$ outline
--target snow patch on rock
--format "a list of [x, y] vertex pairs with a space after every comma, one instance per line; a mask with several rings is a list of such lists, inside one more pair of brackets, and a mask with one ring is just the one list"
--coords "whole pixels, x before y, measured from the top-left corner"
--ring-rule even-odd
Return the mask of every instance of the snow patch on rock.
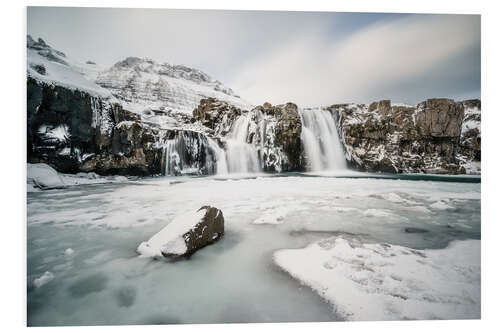
[[184, 255], [187, 251], [187, 247], [183, 235], [196, 226], [204, 217], [207, 209], [203, 208], [195, 212], [190, 212], [177, 217], [159, 232], [153, 236], [147, 241], [141, 243], [137, 249], [137, 252], [143, 257], [162, 257], [164, 252], [179, 255]]

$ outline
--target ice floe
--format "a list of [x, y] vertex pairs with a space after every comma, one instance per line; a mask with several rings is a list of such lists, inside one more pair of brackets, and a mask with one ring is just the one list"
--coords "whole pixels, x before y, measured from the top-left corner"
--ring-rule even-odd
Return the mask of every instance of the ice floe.
[[366, 244], [354, 239], [339, 237], [314, 243], [302, 249], [288, 249], [275, 252], [273, 261], [294, 277], [310, 287], [335, 306], [335, 310], [347, 320], [391, 320], [414, 319], [463, 319], [480, 317], [480, 240], [453, 241], [446, 249], [430, 250], [416, 250], [411, 248], [383, 243], [377, 244]]

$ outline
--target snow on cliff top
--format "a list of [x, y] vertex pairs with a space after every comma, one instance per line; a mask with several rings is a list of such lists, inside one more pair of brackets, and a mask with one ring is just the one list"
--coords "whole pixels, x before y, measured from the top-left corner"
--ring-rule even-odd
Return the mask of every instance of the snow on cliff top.
[[27, 40], [27, 75], [38, 81], [46, 83], [50, 85], [58, 85], [73, 90], [78, 90], [86, 92], [94, 96], [98, 96], [106, 98], [112, 97], [111, 93], [107, 90], [97, 85], [82, 73], [81, 68], [81, 64], [67, 57], [63, 52], [56, 50], [47, 44], [40, 38], [36, 42], [32, 37], [28, 35]]

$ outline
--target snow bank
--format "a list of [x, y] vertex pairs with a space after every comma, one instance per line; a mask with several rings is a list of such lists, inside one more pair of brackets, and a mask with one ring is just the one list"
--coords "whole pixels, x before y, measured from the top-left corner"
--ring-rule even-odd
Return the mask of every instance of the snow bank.
[[142, 242], [137, 249], [137, 252], [144, 257], [163, 257], [162, 253], [169, 253], [179, 255], [183, 255], [188, 251], [183, 235], [193, 228], [202, 220], [206, 213], [207, 208], [203, 208], [195, 212], [191, 212], [178, 216], [169, 224], [159, 232], [152, 237], [146, 242]]
[[34, 279], [33, 284], [36, 288], [40, 288], [41, 287], [49, 282], [54, 279], [54, 275], [51, 272], [47, 271], [44, 274], [38, 278]]
[[69, 186], [93, 184], [114, 183], [121, 183], [129, 181], [125, 176], [112, 176], [102, 177], [93, 172], [87, 173], [80, 172], [74, 175], [72, 174], [61, 174], [47, 164], [43, 163], [32, 164], [28, 163], [27, 166], [27, 192], [35, 192], [41, 189], [43, 190], [61, 188]]
[[62, 188], [66, 186], [64, 182], [58, 173], [53, 168], [48, 165], [43, 163], [31, 164], [28, 163], [27, 168], [27, 180], [29, 184], [32, 184], [39, 188], [44, 189]]
[[419, 251], [405, 247], [387, 244], [364, 244], [356, 240], [339, 237], [324, 240], [302, 249], [290, 249], [277, 251], [274, 255], [274, 262], [295, 278], [309, 286], [321, 296], [335, 305], [337, 312], [347, 320], [390, 320], [413, 319], [465, 319], [480, 318], [480, 240], [453, 241], [446, 249]]

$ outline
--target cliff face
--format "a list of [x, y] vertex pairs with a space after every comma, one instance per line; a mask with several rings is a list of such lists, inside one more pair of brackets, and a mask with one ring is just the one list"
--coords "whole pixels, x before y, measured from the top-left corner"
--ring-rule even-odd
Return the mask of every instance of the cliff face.
[[378, 171], [396, 173], [407, 172], [420, 173], [438, 173], [457, 174], [466, 173], [470, 163], [480, 161], [480, 131], [477, 127], [468, 128], [480, 115], [480, 101], [475, 100], [471, 101], [457, 102], [447, 99], [429, 99], [415, 106], [393, 105], [387, 100], [371, 103], [370, 105], [354, 104], [333, 105], [328, 108], [337, 120], [339, 131], [346, 153], [346, 159], [353, 168], [365, 171]]
[[28, 147], [28, 163], [42, 162], [52, 165], [60, 172], [73, 173], [81, 171], [93, 171], [103, 174], [117, 174], [144, 175], [157, 174], [161, 172], [160, 166], [162, 150], [155, 147], [161, 133], [158, 130], [140, 123], [135, 115], [122, 109], [120, 105], [98, 97], [92, 96], [85, 92], [47, 84], [28, 78], [27, 87], [28, 100], [27, 109], [28, 131], [27, 135]]

